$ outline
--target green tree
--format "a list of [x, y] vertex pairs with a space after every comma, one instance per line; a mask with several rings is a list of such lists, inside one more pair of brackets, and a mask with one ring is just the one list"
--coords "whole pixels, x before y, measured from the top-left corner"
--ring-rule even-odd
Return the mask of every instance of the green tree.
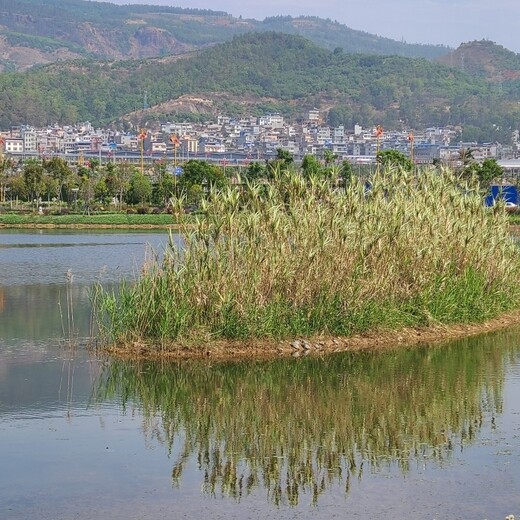
[[91, 203], [94, 198], [95, 194], [95, 188], [96, 180], [88, 175], [80, 175], [79, 192], [79, 197], [83, 200], [84, 206], [84, 211], [90, 215], [90, 207]]
[[43, 177], [43, 183], [44, 187], [43, 192], [47, 197], [48, 204], [50, 204], [51, 199], [55, 199], [58, 195], [59, 187], [57, 180], [52, 177], [47, 175]]
[[318, 175], [322, 168], [320, 163], [314, 155], [305, 155], [302, 161], [301, 168], [304, 175], [307, 178]]
[[134, 166], [127, 162], [122, 162], [115, 165], [109, 163], [106, 167], [106, 174], [105, 179], [109, 195], [117, 200], [117, 204], [121, 205], [129, 188], [129, 183], [130, 179], [136, 170]]
[[30, 159], [24, 164], [23, 173], [24, 180], [28, 196], [36, 205], [39, 203], [41, 193], [45, 189], [44, 178], [44, 170], [41, 161], [34, 159]]
[[288, 166], [294, 162], [294, 158], [292, 154], [287, 150], [281, 149], [283, 148], [279, 148], [276, 150], [277, 154], [276, 160], [284, 162], [286, 166]]
[[337, 155], [333, 153], [333, 151], [329, 149], [325, 149], [323, 155], [326, 167], [330, 167], [333, 163], [334, 164], [337, 159]]
[[245, 169], [243, 173], [244, 178], [250, 181], [256, 181], [261, 179], [266, 178], [267, 174], [265, 165], [258, 161], [254, 161], [250, 163]]
[[281, 148], [276, 149], [276, 158], [268, 162], [266, 168], [269, 177], [273, 177], [277, 173], [288, 171], [292, 166], [294, 162], [294, 158], [292, 154], [288, 151]]
[[475, 161], [469, 162], [465, 165], [462, 166], [461, 172], [461, 176], [466, 180], [473, 184], [478, 184], [483, 193], [487, 192], [493, 180], [503, 176], [504, 172], [503, 168], [497, 163], [496, 159], [491, 158], [487, 158], [480, 163]]
[[487, 190], [491, 184], [494, 179], [504, 176], [504, 171], [502, 167], [498, 164], [497, 160], [493, 158], [486, 158], [479, 166], [476, 174], [480, 185]]
[[465, 169], [474, 164], [475, 160], [474, 162], [473, 151], [469, 148], [462, 148], [458, 151], [459, 159], [462, 163], [462, 168]]
[[0, 202], [5, 202], [6, 196], [6, 190], [8, 186], [8, 182], [9, 174], [12, 171], [14, 164], [11, 158], [6, 156], [1, 156], [0, 159]]
[[65, 187], [71, 178], [73, 173], [67, 161], [59, 157], [53, 157], [50, 159], [43, 161], [43, 168], [55, 181], [57, 186], [56, 193], [60, 206], [63, 199], [63, 192]]
[[135, 172], [132, 176], [130, 180], [130, 186], [127, 195], [127, 202], [131, 204], [143, 204], [150, 201], [152, 193], [152, 184], [149, 177], [145, 176], [140, 172]]
[[194, 185], [198, 185], [204, 188], [208, 189], [212, 187], [220, 188], [226, 185], [227, 181], [223, 171], [217, 166], [204, 161], [196, 160], [189, 160], [183, 166], [183, 174], [180, 176], [179, 183], [182, 188], [185, 192], [189, 192], [190, 188]]
[[203, 199], [204, 195], [204, 191], [201, 185], [197, 184], [192, 184], [189, 188], [187, 193], [186, 196], [188, 202], [194, 204], [199, 204], [202, 199]]
[[473, 151], [469, 148], [462, 147], [458, 152], [460, 165], [457, 170], [461, 178], [471, 183], [474, 183], [478, 181], [478, 173], [479, 167], [478, 163], [474, 160]]
[[345, 187], [345, 189], [351, 184], [353, 177], [353, 169], [352, 165], [349, 160], [344, 160], [341, 164], [341, 168], [339, 173], [344, 187]]
[[11, 200], [16, 199], [28, 199], [28, 192], [24, 177], [24, 175], [16, 174], [9, 177], [7, 182], [7, 186], [9, 189]]
[[397, 168], [406, 171], [413, 171], [413, 164], [409, 158], [404, 154], [397, 150], [384, 150], [378, 152], [376, 158], [377, 162], [383, 169], [390, 168]]
[[95, 198], [104, 204], [109, 203], [110, 199], [110, 193], [106, 181], [106, 177], [101, 177], [95, 185], [94, 190], [94, 194]]
[[177, 190], [177, 180], [175, 176], [164, 170], [159, 171], [159, 178], [157, 183], [155, 184], [153, 192], [153, 203], [166, 208], [171, 197], [175, 195]]

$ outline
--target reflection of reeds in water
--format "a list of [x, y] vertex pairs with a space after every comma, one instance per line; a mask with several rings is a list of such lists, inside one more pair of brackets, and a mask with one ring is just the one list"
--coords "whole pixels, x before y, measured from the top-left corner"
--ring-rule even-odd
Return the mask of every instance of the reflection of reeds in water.
[[102, 292], [102, 286], [104, 282], [104, 278], [109, 270], [105, 264], [98, 273], [96, 281], [89, 289], [89, 297], [91, 304], [89, 326], [89, 338], [88, 340], [91, 347], [95, 347], [99, 330], [98, 329], [98, 325], [99, 321], [97, 313], [99, 307], [97, 303]]
[[70, 268], [66, 275], [65, 308], [65, 313], [63, 310], [60, 297], [59, 303], [63, 337], [67, 345], [71, 352], [72, 358], [63, 361], [59, 390], [60, 395], [61, 395], [65, 369], [66, 371], [66, 401], [68, 405], [67, 410], [67, 417], [71, 416], [71, 404], [73, 400], [75, 365], [74, 354], [74, 350], [77, 346], [78, 334], [74, 319], [74, 307], [73, 286], [74, 276]]
[[65, 388], [66, 386], [66, 395], [65, 397], [67, 405], [67, 418], [70, 418], [72, 414], [72, 409], [74, 386], [75, 364], [74, 358], [70, 358], [72, 359], [63, 360], [62, 367], [59, 389], [59, 397], [62, 393], [62, 388], [64, 384], [64, 377], [66, 374]]
[[[212, 366], [201, 363], [174, 363], [113, 361], [98, 389], [100, 399], [122, 395], [124, 407], [134, 402], [145, 415], [148, 434], [163, 443], [176, 458], [172, 471], [173, 484], [180, 484], [186, 465], [194, 461], [202, 473], [204, 492], [239, 498], [260, 487], [264, 487], [273, 503], [297, 503], [304, 494], [314, 502], [333, 485], [342, 485], [348, 491], [352, 478], [362, 479], [364, 471], [409, 471], [411, 464], [446, 460], [456, 446], [462, 448], [474, 439], [485, 421], [501, 411], [504, 353], [495, 336], [451, 346], [378, 355], [340, 355], [322, 359], [281, 360], [268, 363], [223, 364]], [[500, 341], [508, 347], [510, 340], [505, 334]]]

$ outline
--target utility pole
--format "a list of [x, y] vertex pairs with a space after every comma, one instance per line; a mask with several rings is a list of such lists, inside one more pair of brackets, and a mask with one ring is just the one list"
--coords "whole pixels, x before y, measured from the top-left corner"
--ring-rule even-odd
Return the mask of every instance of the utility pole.
[[380, 139], [383, 135], [383, 127], [379, 124], [376, 128], [376, 171], [379, 175], [379, 160], [378, 156], [379, 156], [380, 143]]
[[414, 156], [414, 136], [412, 132], [410, 131], [408, 135], [408, 138], [410, 146], [410, 158], [412, 165], [412, 166], [415, 171]]
[[140, 141], [141, 162], [141, 173], [144, 177], [144, 141], [147, 135], [146, 129], [141, 129], [141, 131], [138, 137]]

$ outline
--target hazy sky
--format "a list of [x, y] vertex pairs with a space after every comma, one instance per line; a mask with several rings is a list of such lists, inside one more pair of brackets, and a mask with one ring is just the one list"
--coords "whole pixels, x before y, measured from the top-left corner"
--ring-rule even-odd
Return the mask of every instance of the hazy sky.
[[520, 0], [254, 0], [108, 0], [114, 3], [125, 4], [138, 3], [209, 9], [225, 11], [233, 15], [254, 18], [261, 20], [267, 16], [282, 15], [313, 15], [338, 21], [352, 28], [399, 40], [403, 39], [410, 43], [423, 43], [446, 44], [456, 48], [460, 43], [474, 40], [489, 39], [520, 54]]

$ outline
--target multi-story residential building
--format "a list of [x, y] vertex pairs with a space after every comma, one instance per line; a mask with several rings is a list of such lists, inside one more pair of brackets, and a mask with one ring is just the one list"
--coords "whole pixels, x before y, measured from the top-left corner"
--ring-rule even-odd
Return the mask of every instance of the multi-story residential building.
[[191, 136], [186, 136], [185, 138], [181, 140], [181, 144], [184, 151], [189, 154], [195, 154], [199, 152], [199, 142], [198, 138]]
[[323, 145], [332, 142], [331, 133], [331, 129], [332, 128], [323, 126], [318, 128], [316, 136], [317, 142], [319, 145]]
[[179, 136], [183, 136], [193, 131], [193, 124], [188, 122], [183, 122], [181, 123], [166, 123], [161, 125], [161, 132], [168, 134], [175, 134]]
[[298, 143], [294, 140], [288, 139], [284, 139], [280, 141], [279, 142], [279, 148], [281, 148], [288, 151], [289, 152], [294, 155], [299, 155], [300, 153], [300, 149]]
[[165, 142], [161, 141], [152, 141], [151, 144], [151, 152], [154, 153], [166, 153], [167, 149], [167, 146]]
[[225, 143], [222, 141], [210, 138], [201, 138], [199, 142], [199, 148], [201, 152], [205, 154], [220, 153], [226, 153], [226, 148]]
[[31, 153], [29, 152], [34, 152], [38, 151], [38, 144], [37, 135], [36, 131], [32, 128], [28, 127], [22, 127], [21, 132], [21, 137], [23, 140], [24, 148], [24, 152]]
[[363, 142], [355, 142], [351, 144], [352, 148], [351, 147], [351, 151], [349, 147], [350, 155], [357, 156], [365, 155], [366, 154], [365, 149], [365, 143]]
[[9, 137], [4, 138], [4, 149], [5, 153], [10, 154], [22, 154], [24, 151], [24, 142], [22, 138], [16, 137], [17, 138]]
[[345, 158], [348, 154], [348, 150], [347, 143], [343, 142], [339, 143], [333, 143], [331, 148], [332, 152], [340, 158]]
[[332, 140], [333, 144], [336, 145], [341, 145], [345, 143], [345, 129], [343, 125], [341, 125], [338, 127], [333, 129]]
[[280, 129], [284, 127], [284, 117], [279, 114], [270, 114], [265, 116], [261, 116], [258, 121], [259, 126], [264, 126], [273, 129]]
[[79, 136], [71, 131], [65, 133], [62, 140], [61, 147], [62, 147], [59, 151], [66, 154], [72, 154], [77, 153], [78, 149], [77, 144], [79, 140]]
[[115, 141], [117, 148], [122, 149], [137, 149], [137, 136], [128, 134], [120, 134], [115, 136]]
[[473, 159], [477, 161], [481, 161], [485, 159], [492, 158], [497, 158], [497, 148], [498, 148], [496, 143], [492, 143], [490, 144], [485, 144], [472, 147], [471, 148]]
[[414, 162], [421, 164], [427, 164], [432, 163], [435, 158], [435, 160], [440, 159], [440, 150], [441, 146], [437, 144], [421, 143], [414, 146], [413, 150]]
[[312, 124], [319, 124], [321, 120], [320, 113], [319, 109], [314, 108], [308, 112], [308, 121]]

